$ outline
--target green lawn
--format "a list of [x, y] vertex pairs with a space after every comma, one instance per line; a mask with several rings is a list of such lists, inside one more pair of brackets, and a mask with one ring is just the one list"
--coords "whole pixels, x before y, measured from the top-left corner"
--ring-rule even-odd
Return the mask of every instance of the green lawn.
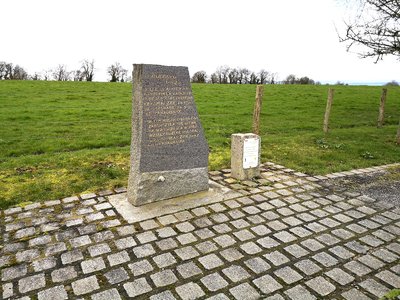
[[[127, 184], [130, 136], [131, 96], [131, 85], [127, 83], [0, 81], [0, 208], [23, 202], [53, 199], [67, 196], [86, 191], [95, 191]], [[400, 161], [400, 147], [394, 143], [400, 115], [400, 87], [389, 87], [385, 118], [386, 122], [383, 128], [377, 129], [376, 125], [381, 87], [368, 87], [336, 86], [331, 118], [331, 131], [327, 136], [322, 133], [322, 125], [327, 95], [328, 86], [291, 86], [275, 85], [265, 87], [261, 120], [262, 152], [262, 161], [271, 161], [311, 174], [322, 174], [355, 168], [391, 163]], [[230, 137], [232, 133], [251, 131], [252, 115], [256, 87], [252, 85], [209, 85], [193, 84], [193, 90], [200, 116], [210, 148], [210, 169], [229, 167]]]

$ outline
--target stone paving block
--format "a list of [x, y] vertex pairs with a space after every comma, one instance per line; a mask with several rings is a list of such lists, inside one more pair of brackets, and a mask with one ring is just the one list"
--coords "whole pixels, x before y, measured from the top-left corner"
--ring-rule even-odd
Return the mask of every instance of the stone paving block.
[[187, 246], [187, 247], [176, 249], [175, 252], [182, 260], [187, 260], [192, 259], [200, 255], [198, 251], [193, 247], [191, 246]]
[[201, 279], [202, 284], [210, 291], [212, 292], [225, 288], [227, 285], [228, 287], [228, 282], [217, 272], [205, 276], [202, 278]]
[[325, 267], [330, 267], [335, 265], [338, 264], [338, 260], [336, 259], [332, 256], [325, 252], [320, 252], [311, 257]]
[[312, 261], [308, 259], [304, 259], [304, 260], [298, 262], [293, 265], [306, 275], [309, 276], [314, 274], [322, 270], [319, 266]]
[[165, 238], [177, 235], [176, 231], [173, 228], [169, 227], [165, 227], [161, 228], [156, 230], [156, 231], [159, 237], [161, 238]]
[[272, 232], [271, 231], [271, 230], [264, 225], [257, 225], [259, 226], [251, 227], [250, 230], [251, 230], [256, 234], [259, 236], [264, 236]]
[[379, 298], [383, 297], [390, 289], [379, 283], [373, 279], [367, 279], [360, 283], [359, 282], [359, 286], [360, 286], [370, 293], [374, 295]]
[[336, 246], [329, 249], [327, 250], [329, 251], [338, 257], [346, 260], [355, 256], [356, 255], [345, 248], [341, 246]]
[[247, 283], [243, 283], [239, 285], [230, 289], [229, 290], [229, 291], [236, 300], [245, 300], [243, 299], [249, 300], [253, 300], [259, 299], [260, 295], [252, 286]]
[[367, 254], [357, 258], [358, 261], [369, 267], [373, 269], [377, 269], [381, 268], [386, 265], [380, 260], [369, 254]]
[[351, 250], [360, 254], [364, 254], [368, 252], [370, 249], [370, 247], [366, 245], [362, 244], [357, 241], [352, 241], [345, 244], [345, 246]]
[[16, 260], [18, 263], [25, 262], [30, 262], [39, 257], [40, 255], [40, 251], [37, 249], [30, 249], [16, 253]]
[[63, 265], [69, 264], [80, 260], [83, 260], [83, 255], [81, 251], [77, 249], [71, 251], [62, 253], [61, 256], [61, 260]]
[[178, 298], [175, 298], [173, 294], [169, 291], [168, 290], [154, 295], [149, 298], [151, 300], [175, 300]]
[[146, 245], [138, 246], [133, 248], [133, 252], [137, 258], [141, 258], [149, 256], [155, 253], [155, 251], [154, 247], [150, 244], [144, 244]]
[[181, 298], [183, 300], [192, 300], [197, 299], [205, 295], [204, 291], [201, 288], [198, 284], [191, 282], [188, 283], [180, 286], [176, 288], [176, 291]]
[[246, 221], [243, 219], [236, 219], [238, 220], [231, 221], [230, 224], [232, 224], [235, 228], [239, 229], [248, 227], [249, 226], [251, 225]]
[[303, 238], [307, 236], [312, 235], [312, 232], [302, 227], [296, 227], [292, 228], [289, 228], [289, 231], [298, 236], [301, 238]]
[[231, 227], [230, 227], [226, 224], [219, 224], [214, 226], [211, 228], [215, 231], [220, 234], [223, 233], [227, 233], [232, 231]]
[[69, 242], [73, 248], [76, 248], [81, 247], [86, 245], [91, 244], [91, 241], [88, 235], [84, 235], [76, 238], [71, 239]]
[[140, 226], [141, 226], [143, 230], [149, 230], [159, 227], [158, 223], [152, 219], [151, 220], [147, 220], [142, 222], [140, 222]]
[[326, 296], [330, 294], [334, 291], [335, 291], [336, 287], [321, 276], [319, 276], [306, 281], [305, 283], [307, 286], [317, 293], [322, 296]]
[[2, 285], [2, 294], [3, 299], [6, 299], [12, 297], [14, 293], [13, 290], [13, 284], [11, 283], [7, 283]]
[[289, 243], [296, 240], [298, 238], [292, 234], [286, 231], [283, 230], [278, 232], [272, 235], [274, 236], [274, 237], [281, 241], [285, 243]]
[[235, 237], [236, 237], [241, 241], [245, 241], [251, 239], [252, 239], [256, 236], [249, 231], [250, 230], [244, 229], [234, 233]]
[[250, 277], [250, 274], [243, 268], [239, 266], [235, 265], [231, 265], [231, 266], [222, 270], [222, 271], [233, 283], [241, 281]]
[[76, 278], [78, 274], [73, 266], [67, 266], [69, 267], [61, 268], [57, 269], [51, 272], [51, 277], [53, 282], [61, 282], [70, 280]]
[[129, 276], [125, 269], [123, 267], [119, 267], [119, 268], [109, 271], [106, 273], [104, 275], [110, 284], [114, 285], [127, 280], [129, 279]]
[[316, 220], [318, 218], [306, 212], [304, 212], [302, 213], [297, 215], [297, 217], [305, 222], [311, 222]]
[[125, 250], [120, 252], [119, 252], [108, 255], [107, 258], [109, 262], [110, 266], [113, 266], [125, 263], [125, 262], [130, 261], [130, 258], [127, 252]]
[[154, 262], [155, 262], [160, 269], [163, 268], [170, 266], [176, 263], [177, 262], [173, 255], [170, 253], [166, 253], [153, 257]]
[[287, 257], [280, 252], [278, 251], [274, 251], [264, 255], [265, 258], [274, 265], [277, 266], [284, 264], [290, 261]]
[[383, 230], [380, 229], [373, 232], [372, 233], [374, 236], [384, 241], [388, 242], [393, 240], [397, 237], [393, 235], [384, 230]]
[[157, 238], [155, 234], [151, 231], [147, 231], [147, 232], [140, 233], [136, 235], [136, 237], [139, 241], [139, 242], [143, 244], [151, 242], [157, 240]]
[[400, 244], [398, 243], [392, 243], [389, 245], [385, 247], [390, 250], [392, 252], [398, 254], [400, 254]]
[[358, 276], [363, 276], [370, 273], [372, 270], [364, 265], [358, 262], [353, 260], [345, 264], [344, 263], [344, 267], [350, 271]]
[[272, 211], [268, 211], [266, 212], [261, 214], [265, 219], [270, 220], [274, 220], [280, 218], [280, 216], [276, 213]]
[[244, 257], [239, 251], [233, 248], [227, 248], [229, 249], [224, 249], [224, 250], [220, 252], [220, 255], [226, 260], [230, 262], [238, 260]]
[[14, 236], [16, 240], [17, 239], [25, 238], [35, 235], [36, 232], [35, 227], [27, 227], [29, 228], [24, 228], [17, 231], [16, 232]]
[[226, 234], [218, 236], [212, 239], [223, 248], [228, 247], [234, 245], [236, 242], [236, 240], [230, 236]]
[[274, 274], [280, 278], [288, 284], [291, 284], [300, 280], [303, 278], [298, 272], [287, 266], [287, 267], [282, 268], [275, 271]]
[[229, 221], [229, 219], [226, 215], [222, 213], [217, 213], [219, 214], [215, 214], [211, 215], [211, 219], [212, 218], [214, 222], [221, 223], [223, 223]]
[[208, 270], [216, 268], [222, 265], [223, 265], [223, 261], [216, 255], [214, 254], [211, 254], [201, 257], [198, 259], [201, 264]]
[[25, 293], [45, 287], [46, 284], [44, 272], [40, 274], [34, 275], [20, 279], [18, 282], [18, 288], [20, 293]]
[[371, 235], [367, 235], [360, 238], [358, 239], [362, 242], [372, 247], [378, 247], [383, 244], [384, 244], [384, 242], [377, 238]]
[[301, 241], [301, 245], [305, 247], [314, 252], [320, 250], [324, 248], [324, 245], [313, 239], [308, 239], [302, 242]]
[[379, 249], [377, 250], [372, 252], [371, 254], [380, 259], [388, 263], [391, 263], [399, 259], [399, 256], [385, 249]]
[[327, 272], [325, 272], [326, 275], [341, 285], [347, 285], [351, 283], [351, 282], [355, 280], [355, 278], [342, 270], [338, 268], [335, 268]]
[[183, 245], [185, 245], [190, 244], [197, 241], [197, 239], [194, 235], [194, 234], [190, 232], [191, 233], [187, 233], [180, 235], [179, 235], [175, 238]]
[[51, 236], [47, 235], [42, 235], [44, 236], [41, 236], [34, 238], [30, 240], [29, 241], [29, 247], [31, 247], [35, 246], [48, 244], [50, 243], [52, 239]]
[[203, 207], [200, 207], [196, 208], [191, 210], [191, 211], [194, 215], [199, 216], [201, 216], [209, 214], [210, 212], [207, 208]]
[[318, 241], [319, 241], [323, 243], [328, 246], [332, 246], [340, 242], [341, 240], [337, 238], [330, 234], [326, 234], [328, 233], [315, 237]]
[[106, 290], [95, 294], [91, 296], [91, 299], [94, 300], [111, 300], [109, 299], [116, 300], [120, 300], [122, 299], [117, 289], [113, 288], [113, 289]]
[[178, 280], [174, 273], [170, 270], [164, 270], [151, 275], [150, 276], [150, 277], [155, 285], [157, 287], [161, 287], [169, 285], [174, 283], [178, 281]]
[[272, 277], [269, 275], [265, 275], [261, 277], [254, 280], [253, 281], [253, 282], [260, 290], [263, 294], [268, 295], [278, 290], [283, 288], [283, 286], [279, 283]]
[[297, 244], [292, 244], [294, 245], [290, 245], [284, 248], [284, 250], [292, 255], [297, 258], [299, 258], [305, 256], [309, 254], [309, 252]]
[[168, 239], [163, 239], [159, 241], [156, 242], [157, 247], [162, 251], [170, 250], [174, 248], [177, 248], [178, 246], [177, 242], [172, 238], [166, 238]]
[[97, 243], [103, 242], [109, 240], [114, 240], [114, 235], [111, 231], [108, 230], [104, 231], [98, 232], [92, 235], [92, 239]]
[[25, 264], [21, 264], [21, 265], [12, 266], [1, 270], [2, 277], [2, 281], [7, 281], [15, 279], [21, 277], [25, 276], [27, 273], [27, 267]]
[[400, 276], [397, 275], [392, 272], [388, 271], [389, 270], [384, 270], [375, 275], [376, 277], [380, 279], [384, 282], [391, 285], [394, 288], [399, 288], [400, 286]]
[[150, 285], [148, 283], [145, 278], [140, 278], [138, 279], [137, 279], [132, 282], [128, 282], [123, 285], [124, 288], [129, 297], [135, 297], [150, 292], [152, 289]]
[[146, 260], [142, 260], [129, 264], [128, 266], [134, 275], [136, 277], [147, 273], [152, 271], [153, 270], [153, 266]]
[[179, 265], [177, 268], [177, 270], [183, 278], [186, 278], [184, 279], [198, 275], [202, 273], [201, 269], [194, 263], [193, 262], [190, 262]]
[[231, 211], [229, 211], [228, 214], [231, 218], [235, 219], [239, 219], [245, 217], [245, 214], [239, 210], [237, 209]]
[[249, 242], [239, 246], [241, 249], [248, 254], [252, 255], [258, 253], [262, 251], [262, 249], [253, 242]]
[[127, 237], [125, 238], [124, 238], [117, 240], [114, 241], [115, 246], [120, 250], [127, 249], [127, 248], [131, 248], [137, 245], [137, 244], [133, 238], [131, 237]]
[[100, 257], [92, 259], [88, 260], [86, 260], [81, 262], [81, 267], [84, 274], [92, 273], [106, 268], [103, 258]]
[[255, 257], [247, 260], [244, 262], [247, 267], [255, 273], [258, 274], [262, 273], [270, 269], [271, 266], [264, 260], [263, 259], [259, 257]]
[[210, 241], [206, 241], [195, 245], [196, 248], [203, 254], [205, 254], [216, 251], [218, 248], [216, 244], [214, 242]]
[[195, 228], [190, 222], [182, 222], [184, 223], [180, 223], [176, 225], [176, 228], [181, 232], [185, 233], [190, 232], [196, 229]]
[[64, 287], [65, 286], [59, 285], [61, 286], [56, 286], [39, 292], [37, 296], [38, 296], [38, 300], [47, 300], [54, 299], [61, 300], [68, 299], [68, 295]]
[[258, 239], [256, 242], [264, 248], [269, 249], [276, 247], [280, 245], [277, 241], [269, 237], [263, 237], [265, 238]]
[[300, 285], [296, 285], [296, 286], [292, 288], [287, 290], [284, 292], [290, 299], [295, 300], [316, 300], [317, 298], [310, 293], [306, 288]]
[[282, 221], [290, 226], [297, 226], [302, 224], [303, 222], [296, 218], [292, 216], [291, 217], [287, 217], [282, 219]]
[[98, 244], [90, 246], [88, 248], [89, 253], [91, 257], [93, 257], [97, 256], [111, 252], [111, 250], [107, 243], [100, 243], [102, 244]]
[[134, 226], [130, 225], [125, 225], [127, 226], [121, 226], [116, 228], [117, 231], [119, 236], [123, 236], [130, 235], [134, 234], [136, 230], [135, 230]]
[[213, 222], [207, 217], [201, 217], [203, 218], [196, 219], [192, 222], [198, 227], [203, 228], [213, 225]]
[[349, 300], [371, 300], [371, 298], [367, 296], [360, 291], [354, 288], [351, 289], [341, 294], [344, 299]]

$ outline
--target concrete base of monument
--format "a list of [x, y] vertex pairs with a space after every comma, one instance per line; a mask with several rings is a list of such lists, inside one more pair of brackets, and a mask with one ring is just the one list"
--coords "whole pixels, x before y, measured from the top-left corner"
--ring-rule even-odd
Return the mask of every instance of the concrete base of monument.
[[241, 194], [209, 180], [209, 190], [186, 195], [157, 202], [155, 202], [140, 206], [134, 206], [128, 201], [126, 193], [114, 195], [108, 197], [109, 201], [123, 218], [129, 223], [139, 222], [161, 216], [163, 215], [175, 213], [180, 211], [194, 208], [227, 200], [242, 196]]

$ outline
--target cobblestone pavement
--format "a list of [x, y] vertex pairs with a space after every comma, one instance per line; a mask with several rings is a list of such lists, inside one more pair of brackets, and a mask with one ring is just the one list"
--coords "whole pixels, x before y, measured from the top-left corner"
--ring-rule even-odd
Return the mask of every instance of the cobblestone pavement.
[[125, 299], [129, 298], [148, 299], [305, 299], [377, 299], [393, 288], [400, 288], [400, 208], [376, 201], [359, 193], [330, 189], [326, 179], [379, 171], [386, 167], [378, 167], [313, 177], [267, 162], [262, 169], [262, 180], [238, 182], [229, 177], [229, 170], [209, 172], [211, 179], [239, 192], [240, 197], [128, 225], [107, 200], [108, 195], [125, 192], [124, 189], [88, 194], [12, 208], [0, 212], [1, 254], [0, 258], [1, 280], [0, 299]]

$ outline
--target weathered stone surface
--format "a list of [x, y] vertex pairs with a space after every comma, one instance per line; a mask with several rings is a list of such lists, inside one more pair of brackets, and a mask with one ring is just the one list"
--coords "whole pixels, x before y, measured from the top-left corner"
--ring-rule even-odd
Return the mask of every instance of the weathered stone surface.
[[247, 180], [256, 177], [260, 176], [260, 149], [261, 141], [259, 136], [251, 133], [245, 134], [232, 134], [231, 139], [231, 173], [233, 178], [240, 180]]
[[208, 189], [208, 148], [198, 116], [191, 89], [188, 69], [184, 67], [172, 67], [153, 65], [134, 65], [133, 76], [134, 80], [131, 151], [131, 165], [128, 186], [128, 198], [134, 205], [138, 205], [175, 197]]

